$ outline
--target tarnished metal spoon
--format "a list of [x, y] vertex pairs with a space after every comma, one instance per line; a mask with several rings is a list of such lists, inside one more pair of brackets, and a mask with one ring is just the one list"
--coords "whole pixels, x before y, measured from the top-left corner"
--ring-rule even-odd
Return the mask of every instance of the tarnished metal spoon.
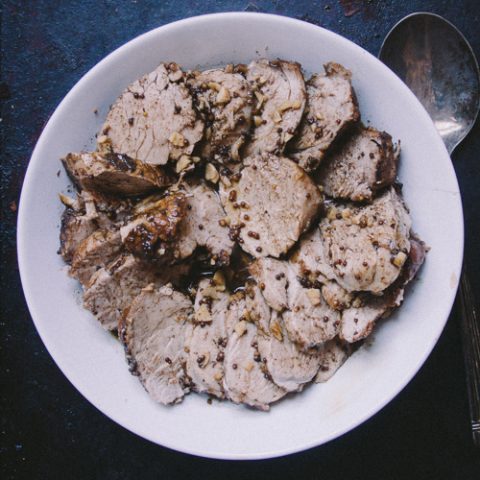
[[[399, 76], [415, 94], [430, 115], [450, 154], [472, 129], [480, 108], [480, 77], [478, 64], [473, 51], [467, 40], [454, 25], [438, 15], [422, 12], [418, 12], [407, 16], [397, 23], [386, 36], [380, 51], [379, 58]], [[463, 348], [465, 359], [467, 384], [469, 397], [472, 433], [475, 444], [480, 447], [480, 319], [466, 273], [465, 265], [469, 262], [465, 261], [458, 295], [461, 307]]]

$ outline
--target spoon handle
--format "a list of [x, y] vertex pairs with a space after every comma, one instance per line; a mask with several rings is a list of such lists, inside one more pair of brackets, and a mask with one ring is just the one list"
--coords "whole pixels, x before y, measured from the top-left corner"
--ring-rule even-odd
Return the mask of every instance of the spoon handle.
[[462, 275], [460, 283], [459, 296], [461, 308], [461, 326], [466, 374], [466, 380], [468, 392], [470, 411], [471, 426], [473, 438], [475, 445], [480, 447], [480, 318], [464, 264]]

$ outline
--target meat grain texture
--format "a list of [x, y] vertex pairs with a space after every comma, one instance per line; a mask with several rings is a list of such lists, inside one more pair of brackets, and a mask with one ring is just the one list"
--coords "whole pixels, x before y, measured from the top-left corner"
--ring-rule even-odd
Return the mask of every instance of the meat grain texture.
[[83, 285], [87, 285], [90, 279], [96, 271], [112, 262], [120, 253], [122, 249], [121, 237], [119, 231], [99, 229], [94, 232], [79, 244], [74, 253], [69, 274]]
[[84, 305], [107, 331], [118, 331], [131, 369], [154, 400], [166, 405], [179, 403], [190, 391], [264, 410], [290, 393], [302, 391], [309, 382], [327, 382], [376, 326], [402, 304], [407, 287], [425, 260], [427, 247], [412, 231], [411, 220], [399, 186], [395, 184], [400, 150], [388, 133], [360, 124], [360, 116], [350, 71], [332, 61], [305, 83], [300, 65], [292, 61], [259, 59], [248, 64], [184, 73], [176, 63], [164, 63], [129, 86], [112, 106], [98, 138], [97, 152], [69, 153], [62, 161], [78, 192], [76, 199], [60, 195], [65, 208], [60, 231], [60, 254], [70, 266], [69, 274], [82, 284]]

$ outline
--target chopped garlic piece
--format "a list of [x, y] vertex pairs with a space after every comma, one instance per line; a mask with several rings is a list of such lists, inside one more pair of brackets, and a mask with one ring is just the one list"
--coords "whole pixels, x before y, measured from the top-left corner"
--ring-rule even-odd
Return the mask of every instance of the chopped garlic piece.
[[213, 280], [218, 291], [225, 291], [226, 285], [225, 277], [224, 277], [223, 273], [219, 270], [213, 275]]
[[210, 181], [213, 183], [217, 183], [219, 180], [219, 174], [216, 168], [210, 163], [209, 162], [206, 166], [205, 175], [206, 180]]
[[283, 334], [282, 329], [278, 321], [273, 321], [270, 325], [270, 330], [273, 335], [278, 341], [282, 342], [283, 340]]
[[216, 82], [208, 82], [207, 86], [209, 87], [207, 88], [214, 90], [218, 92], [221, 90], [221, 85]]
[[169, 138], [169, 142], [173, 145], [179, 147], [183, 147], [185, 144], [185, 139], [183, 135], [177, 132], [173, 132], [170, 136]]
[[279, 111], [274, 111], [273, 115], [272, 113], [272, 118], [275, 123], [278, 123], [282, 121], [282, 117]]
[[219, 104], [225, 104], [229, 102], [231, 98], [231, 96], [229, 90], [222, 86], [216, 97], [216, 103]]
[[75, 200], [61, 193], [59, 195], [60, 200], [65, 206], [70, 208], [74, 208], [75, 204]]
[[308, 289], [307, 289], [306, 293], [310, 301], [313, 306], [317, 306], [321, 304], [321, 297], [320, 290], [312, 288]]
[[407, 258], [407, 256], [404, 252], [400, 252], [394, 257], [393, 262], [393, 264], [398, 267], [401, 268], [405, 262]]
[[197, 310], [194, 315], [195, 322], [200, 323], [211, 323], [212, 321], [212, 317], [210, 312], [206, 304], [202, 303]]
[[179, 173], [183, 171], [188, 168], [191, 164], [191, 158], [187, 155], [182, 155], [176, 164], [176, 173]]
[[279, 112], [283, 112], [290, 109], [299, 109], [301, 106], [301, 102], [297, 100], [298, 101], [286, 101], [281, 104], [279, 108], [278, 107]]
[[240, 337], [244, 334], [246, 333], [247, 327], [247, 322], [243, 320], [241, 320], [235, 325], [234, 329], [238, 336]]
[[255, 126], [258, 127], [263, 124], [263, 120], [261, 116], [256, 115], [253, 117]]

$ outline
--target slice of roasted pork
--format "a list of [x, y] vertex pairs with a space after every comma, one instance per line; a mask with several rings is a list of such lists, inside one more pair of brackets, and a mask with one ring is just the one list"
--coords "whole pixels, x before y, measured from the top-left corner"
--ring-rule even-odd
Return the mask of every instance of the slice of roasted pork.
[[152, 72], [135, 81], [123, 92], [110, 109], [102, 129], [102, 133], [97, 139], [100, 149], [110, 148], [113, 152], [126, 155], [147, 163], [165, 165], [169, 159], [177, 160], [183, 155], [191, 155], [196, 144], [203, 136], [204, 125], [194, 108], [191, 94], [184, 83], [185, 77], [179, 66], [174, 63], [162, 63]]
[[244, 76], [239, 73], [234, 72], [233, 65], [224, 68], [207, 70], [202, 72], [194, 72], [192, 77], [187, 82], [193, 92], [197, 110], [203, 115], [206, 126], [205, 140], [201, 149], [201, 156], [208, 160], [214, 159], [223, 163], [240, 162], [240, 150], [251, 127], [252, 109], [252, 93]]
[[249, 265], [249, 271], [255, 280], [260, 289], [265, 300], [270, 307], [280, 313], [288, 307], [287, 289], [288, 275], [288, 266], [287, 262], [268, 257], [258, 258]]
[[286, 395], [287, 391], [279, 387], [271, 381], [266, 366], [258, 350], [256, 325], [246, 320], [248, 316], [244, 295], [236, 294], [231, 297], [227, 317], [227, 323], [229, 330], [228, 340], [224, 355], [224, 388], [227, 398], [236, 403], [243, 403], [262, 410], [268, 410], [271, 404]]
[[319, 370], [323, 358], [316, 349], [305, 351], [300, 350], [297, 344], [291, 341], [286, 331], [282, 317], [278, 312], [272, 310], [272, 315], [270, 321], [270, 335], [257, 335], [258, 350], [262, 359], [265, 359], [268, 372], [273, 382], [280, 387], [290, 392], [297, 392], [302, 390], [306, 383], [310, 382], [315, 376]]
[[69, 153], [62, 161], [70, 177], [79, 189], [91, 190], [124, 196], [134, 196], [146, 194], [169, 185], [173, 183], [173, 178], [160, 169], [162, 167], [156, 167], [134, 159], [125, 154], [120, 154], [109, 152], [83, 152], [81, 153]]
[[351, 82], [351, 72], [338, 64], [331, 62], [324, 66], [325, 74], [315, 74], [307, 81], [307, 91], [308, 99], [304, 115], [297, 134], [289, 145], [290, 155], [301, 167], [310, 172], [316, 169], [322, 161], [326, 153], [332, 145], [349, 127], [360, 119], [360, 114], [355, 94]]
[[174, 256], [178, 259], [184, 259], [191, 256], [198, 247], [204, 247], [210, 254], [212, 262], [217, 265], [225, 265], [229, 263], [234, 243], [230, 237], [227, 224], [225, 220], [226, 215], [217, 193], [205, 184], [201, 183], [191, 186], [184, 184], [184, 191], [187, 198], [187, 214], [185, 220], [180, 224], [178, 238], [175, 244]]
[[283, 313], [283, 317], [288, 334], [291, 340], [301, 346], [303, 350], [308, 350], [334, 338], [338, 334], [340, 323], [340, 316], [339, 312], [331, 308], [323, 297], [321, 289], [317, 288], [309, 288], [302, 285], [299, 276], [298, 269], [294, 266], [290, 266], [288, 270], [288, 287], [287, 291], [288, 301], [288, 309]]
[[327, 215], [320, 223], [320, 239], [323, 245], [323, 260], [316, 266], [328, 278], [333, 279], [347, 291], [368, 291], [379, 293], [391, 285], [399, 275], [410, 251], [410, 236], [411, 220], [402, 198], [394, 188], [390, 188], [368, 205], [348, 204], [333, 202], [327, 207]]
[[282, 153], [288, 141], [292, 139], [301, 120], [306, 105], [306, 93], [305, 84], [300, 65], [297, 63], [280, 60], [272, 61], [261, 59], [249, 63], [247, 77], [256, 98], [256, 104], [253, 117], [255, 127], [251, 140], [245, 147], [245, 155], [251, 155], [268, 152], [278, 154]]
[[354, 201], [371, 201], [378, 191], [392, 184], [395, 180], [400, 152], [399, 144], [394, 144], [391, 137], [388, 133], [379, 131], [371, 127], [358, 126], [342, 145], [326, 158], [318, 172], [317, 181], [323, 188], [325, 193], [333, 198], [348, 199]]
[[185, 325], [192, 313], [192, 304], [189, 298], [168, 285], [160, 288], [147, 288], [140, 292], [132, 301], [120, 324], [120, 337], [125, 348], [128, 363], [132, 372], [137, 375], [145, 389], [155, 401], [166, 405], [180, 402], [189, 389], [188, 381], [185, 375], [184, 366], [185, 362], [184, 341]]
[[322, 202], [321, 194], [309, 176], [294, 162], [284, 157], [280, 157], [270, 154], [252, 156], [244, 160], [245, 166], [241, 172], [239, 180], [227, 186], [222, 183], [220, 189], [220, 198], [229, 217], [231, 236], [239, 242], [242, 249], [255, 257], [273, 256], [278, 257], [286, 253], [296, 242], [304, 231], [308, 229], [316, 215]]
[[159, 287], [171, 282], [177, 283], [182, 276], [188, 272], [188, 266], [180, 265], [170, 268], [164, 267], [160, 270], [150, 263], [143, 262], [131, 255], [122, 254], [106, 267], [101, 268], [95, 272], [85, 287], [83, 299], [85, 307], [93, 313], [106, 330], [116, 330], [119, 319], [123, 311], [143, 288], [150, 284]]
[[330, 379], [346, 361], [352, 352], [352, 347], [347, 343], [337, 338], [329, 341], [319, 347], [318, 354], [321, 358], [320, 367], [315, 378], [315, 383], [323, 383]]
[[88, 191], [82, 191], [75, 200], [62, 194], [60, 198], [62, 202], [66, 207], [62, 215], [60, 231], [60, 248], [59, 252], [67, 263], [71, 263], [73, 257], [76, 250], [83, 241], [98, 229], [118, 230], [120, 225], [130, 214], [132, 207], [130, 201], [117, 199], [112, 197]]
[[69, 273], [70, 276], [77, 279], [82, 285], [86, 285], [94, 273], [99, 269], [109, 264], [118, 256], [122, 249], [122, 244], [120, 234], [118, 230], [107, 230], [101, 229], [94, 232], [79, 244], [75, 251], [73, 256]]
[[219, 398], [224, 398], [223, 378], [224, 374], [223, 362], [228, 333], [226, 319], [230, 295], [225, 290], [225, 285], [223, 281], [218, 281], [219, 274], [214, 278], [208, 278], [201, 280], [197, 288], [194, 307], [194, 314], [186, 327], [185, 335], [186, 369], [193, 390], [200, 393], [204, 392]]
[[324, 298], [319, 284], [315, 289], [309, 285], [305, 286], [302, 282], [301, 266], [293, 262], [284, 261], [268, 258], [256, 259], [250, 267], [250, 272], [256, 281], [268, 305], [278, 311], [284, 310], [282, 315], [286, 330], [290, 339], [301, 347], [305, 352], [335, 337], [339, 331], [340, 319], [339, 312], [331, 308]]
[[127, 250], [138, 257], [146, 259], [155, 259], [164, 263], [170, 263], [175, 259], [174, 253], [180, 230], [180, 223], [185, 220], [188, 213], [188, 204], [186, 194], [180, 191], [168, 192], [164, 195], [152, 195], [134, 206], [132, 220], [122, 227], [120, 231], [122, 240]]
[[342, 312], [341, 328], [339, 334], [341, 338], [350, 343], [354, 343], [367, 337], [372, 331], [376, 323], [379, 319], [388, 317], [394, 310], [400, 306], [403, 301], [405, 288], [415, 277], [425, 259], [426, 253], [426, 247], [424, 243], [416, 238], [411, 238], [410, 241], [411, 246], [409, 254], [401, 273], [394, 283], [380, 295], [375, 295], [368, 293], [362, 293], [357, 296], [350, 307], [346, 309]]

